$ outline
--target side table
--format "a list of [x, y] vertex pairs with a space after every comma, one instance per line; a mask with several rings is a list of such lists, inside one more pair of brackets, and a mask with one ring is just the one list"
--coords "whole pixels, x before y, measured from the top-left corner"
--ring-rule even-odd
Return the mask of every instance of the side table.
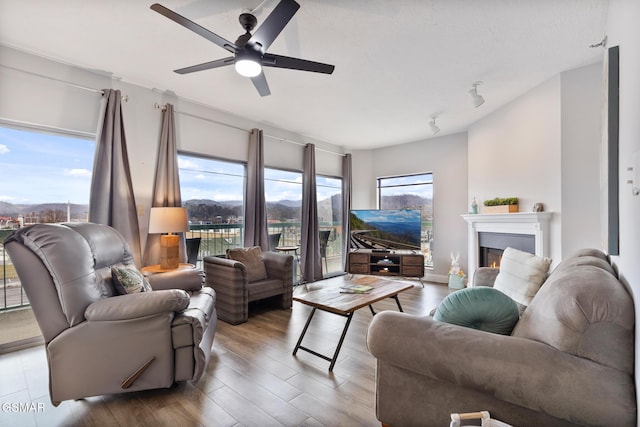
[[298, 254], [299, 246], [278, 246], [274, 249], [279, 253], [292, 254], [294, 258], [293, 271], [293, 278], [294, 286], [299, 284], [298, 265], [300, 264], [299, 253]]
[[149, 276], [168, 272], [195, 269], [196, 267], [195, 265], [188, 263], [180, 263], [177, 269], [162, 269], [159, 264], [142, 267], [141, 271], [144, 276]]

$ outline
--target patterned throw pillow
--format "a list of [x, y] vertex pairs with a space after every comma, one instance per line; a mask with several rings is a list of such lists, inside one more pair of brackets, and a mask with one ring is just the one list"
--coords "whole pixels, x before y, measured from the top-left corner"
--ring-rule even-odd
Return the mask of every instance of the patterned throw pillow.
[[248, 282], [253, 282], [267, 278], [266, 268], [262, 256], [262, 249], [258, 246], [247, 248], [236, 248], [227, 250], [227, 258], [240, 262], [246, 267]]
[[114, 266], [111, 268], [112, 280], [115, 288], [118, 294], [122, 295], [141, 292], [147, 292], [152, 291], [151, 286], [141, 273], [135, 266], [129, 265], [123, 265], [119, 266]]

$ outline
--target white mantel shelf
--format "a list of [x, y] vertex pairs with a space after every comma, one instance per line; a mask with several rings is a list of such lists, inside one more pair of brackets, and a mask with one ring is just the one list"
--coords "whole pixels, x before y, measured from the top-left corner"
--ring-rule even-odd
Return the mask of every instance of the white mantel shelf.
[[478, 233], [483, 232], [533, 235], [535, 242], [535, 254], [539, 256], [549, 257], [549, 239], [550, 221], [554, 212], [519, 212], [517, 213], [487, 214], [465, 214], [460, 216], [468, 223], [468, 264], [469, 282], [473, 281], [473, 275], [479, 264]]

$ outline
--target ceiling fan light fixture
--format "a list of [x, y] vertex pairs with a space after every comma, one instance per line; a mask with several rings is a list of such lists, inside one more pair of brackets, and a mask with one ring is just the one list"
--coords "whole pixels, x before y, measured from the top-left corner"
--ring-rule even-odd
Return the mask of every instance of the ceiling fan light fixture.
[[472, 104], [474, 108], [477, 108], [482, 105], [485, 101], [483, 97], [477, 93], [477, 87], [482, 83], [481, 81], [477, 81], [472, 85], [472, 89], [469, 92], [470, 95], [472, 99]]
[[254, 60], [244, 58], [246, 59], [236, 59], [235, 64], [235, 68], [238, 73], [243, 76], [248, 77], [256, 77], [262, 72], [262, 68], [261, 64]]

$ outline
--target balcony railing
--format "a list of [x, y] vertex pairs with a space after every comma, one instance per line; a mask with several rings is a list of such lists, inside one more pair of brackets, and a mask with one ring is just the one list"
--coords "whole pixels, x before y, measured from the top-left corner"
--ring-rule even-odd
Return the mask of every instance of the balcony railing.
[[[190, 225], [190, 230], [187, 234], [187, 238], [201, 237], [201, 243], [198, 256], [199, 264], [204, 257], [224, 255], [228, 248], [243, 247], [244, 228], [242, 224], [200, 224], [198, 225]], [[28, 300], [11, 261], [5, 251], [2, 243], [12, 230], [0, 230], [0, 311], [29, 306]], [[279, 246], [296, 246], [300, 245], [301, 230], [300, 223], [292, 222], [268, 223], [268, 234], [281, 233]], [[341, 241], [341, 227], [336, 225], [321, 225], [321, 229], [332, 230], [331, 236], [327, 246], [327, 258], [336, 261], [340, 261], [342, 248]], [[334, 263], [337, 269], [341, 268], [341, 263]]]
[[10, 234], [12, 230], [0, 230], [0, 273], [1, 277], [0, 284], [0, 311], [28, 306], [29, 304], [14, 267], [4, 249], [3, 240]]

